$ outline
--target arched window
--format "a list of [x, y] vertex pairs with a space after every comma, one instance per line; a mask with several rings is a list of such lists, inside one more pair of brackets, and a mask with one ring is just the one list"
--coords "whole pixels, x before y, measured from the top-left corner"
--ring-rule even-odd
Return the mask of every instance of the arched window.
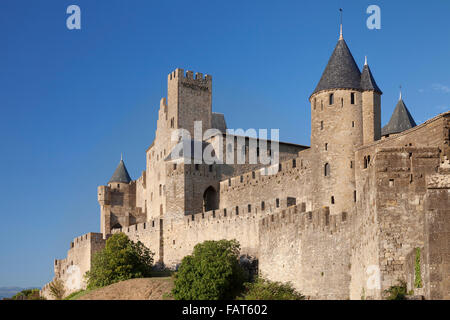
[[329, 163], [326, 163], [324, 166], [324, 176], [329, 176], [330, 174], [330, 167]]
[[329, 103], [330, 105], [334, 104], [334, 95], [332, 92], [329, 96]]

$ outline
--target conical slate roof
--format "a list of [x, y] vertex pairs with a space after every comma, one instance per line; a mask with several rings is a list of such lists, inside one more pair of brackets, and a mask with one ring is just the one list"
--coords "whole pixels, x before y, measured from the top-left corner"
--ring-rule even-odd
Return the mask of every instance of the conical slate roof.
[[374, 79], [370, 69], [367, 63], [363, 66], [363, 70], [361, 74], [361, 78], [360, 85], [362, 90], [369, 91], [374, 91], [379, 93], [382, 94], [382, 92], [377, 85]]
[[133, 180], [130, 177], [123, 160], [121, 159], [118, 166], [115, 171], [109, 182], [110, 183], [114, 182], [123, 183], [129, 183]]
[[387, 125], [382, 128], [382, 136], [390, 134], [399, 133], [406, 130], [416, 126], [415, 122], [409, 111], [404, 103], [404, 101], [400, 98], [392, 115], [390, 120]]
[[313, 93], [313, 94], [322, 90], [335, 89], [360, 89], [361, 73], [346, 43], [344, 39], [340, 38], [331, 56], [319, 82]]

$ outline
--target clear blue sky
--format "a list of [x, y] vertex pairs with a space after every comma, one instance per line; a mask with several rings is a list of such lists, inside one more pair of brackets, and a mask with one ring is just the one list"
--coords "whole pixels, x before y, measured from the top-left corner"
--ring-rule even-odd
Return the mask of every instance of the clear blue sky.
[[[418, 124], [450, 108], [450, 18], [450, 2], [437, 0], [423, 1], [364, 1], [360, 0], [308, 1], [242, 1], [54, 0], [37, 1], [1, 0], [0, 5], [0, 121], [1, 179], [0, 286], [41, 286], [53, 277], [53, 258], [64, 258], [72, 238], [91, 231], [99, 232], [99, 208], [96, 197], [96, 186], [107, 183], [118, 163], [122, 151], [132, 178], [136, 179], [145, 168], [145, 150], [153, 141], [160, 98], [166, 95], [167, 74], [178, 67], [213, 75], [213, 110], [225, 113], [230, 128], [280, 128], [280, 140], [309, 145], [310, 115], [308, 100], [318, 81], [338, 38], [338, 7], [344, 7], [344, 37], [361, 69], [366, 54], [376, 80], [384, 94], [382, 100], [382, 123], [387, 123], [398, 98], [398, 87], [402, 83], [404, 100]], [[80, 5], [82, 12], [82, 31], [69, 31], [66, 27], [66, 8], [71, 4]], [[381, 6], [381, 30], [368, 30], [366, 9], [371, 3]]]

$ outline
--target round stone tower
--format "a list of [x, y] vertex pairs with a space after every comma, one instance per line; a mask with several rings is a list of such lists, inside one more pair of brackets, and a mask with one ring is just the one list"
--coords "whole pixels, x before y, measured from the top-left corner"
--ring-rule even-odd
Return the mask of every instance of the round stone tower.
[[341, 35], [316, 88], [310, 97], [311, 109], [311, 146], [313, 154], [313, 170], [315, 178], [313, 194], [313, 210], [327, 205], [330, 209], [330, 214], [337, 214], [351, 211], [356, 200], [355, 173], [355, 149], [363, 144], [363, 100], [364, 90], [361, 86], [361, 73], [341, 33]]

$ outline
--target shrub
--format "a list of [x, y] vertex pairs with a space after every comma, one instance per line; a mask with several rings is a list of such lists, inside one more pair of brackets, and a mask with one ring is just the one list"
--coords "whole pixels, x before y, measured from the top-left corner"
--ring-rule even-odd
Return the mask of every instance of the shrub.
[[127, 280], [133, 278], [147, 277], [151, 275], [154, 254], [140, 242], [133, 242], [123, 233], [118, 233], [111, 236], [106, 242], [105, 248], [94, 255], [90, 271], [86, 273], [87, 284], [88, 289], [92, 289], [106, 286], [119, 281]]
[[405, 281], [403, 280], [398, 280], [398, 284], [390, 287], [384, 291], [387, 300], [406, 300], [407, 290], [407, 285]]
[[195, 246], [192, 255], [184, 257], [175, 277], [173, 293], [175, 299], [180, 300], [209, 300], [232, 299], [242, 290], [243, 284], [246, 279], [246, 274], [239, 264], [238, 257], [239, 257], [240, 245], [236, 240], [222, 240], [218, 241], [206, 241]]
[[57, 279], [54, 279], [49, 285], [50, 293], [56, 300], [60, 300], [64, 297], [65, 291], [64, 284], [61, 280]]
[[32, 289], [26, 289], [21, 291], [14, 295], [11, 299], [14, 300], [42, 300], [45, 298], [40, 297], [40, 290], [36, 288]]
[[242, 297], [238, 298], [244, 300], [304, 300], [305, 296], [298, 292], [294, 289], [291, 283], [274, 282], [261, 278], [257, 278], [255, 282], [245, 284], [245, 290]]

